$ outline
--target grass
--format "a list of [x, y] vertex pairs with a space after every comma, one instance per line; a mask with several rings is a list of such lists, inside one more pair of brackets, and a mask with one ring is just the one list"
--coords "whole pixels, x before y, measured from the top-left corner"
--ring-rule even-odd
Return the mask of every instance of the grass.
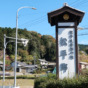
[[[34, 86], [34, 80], [32, 79], [17, 79], [17, 86]], [[0, 80], [0, 85], [2, 86], [4, 84], [6, 86], [15, 84], [14, 83], [14, 79], [6, 79], [4, 83], [3, 84], [3, 80]]]
[[[17, 84], [16, 85], [21, 87], [19, 88], [29, 88], [30, 85], [30, 87], [31, 88], [31, 86], [34, 86], [34, 83], [35, 77], [39, 77], [41, 75], [46, 74], [44, 73], [40, 74], [33, 74], [20, 76], [16, 76], [19, 78], [15, 80], [18, 82], [16, 82]], [[0, 86], [4, 85], [5, 86], [13, 86], [14, 84], [14, 79], [13, 78], [15, 77], [12, 77], [6, 78], [4, 84], [2, 79], [4, 78], [2, 76], [0, 79]], [[23, 78], [23, 79], [22, 80], [22, 78]]]

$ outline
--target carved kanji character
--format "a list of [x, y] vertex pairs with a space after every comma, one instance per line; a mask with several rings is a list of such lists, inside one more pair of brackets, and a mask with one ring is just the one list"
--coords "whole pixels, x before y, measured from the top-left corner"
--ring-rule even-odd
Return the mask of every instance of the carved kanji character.
[[60, 71], [66, 72], [67, 68], [67, 64], [63, 63], [61, 64], [60, 65]]
[[69, 59], [72, 60], [73, 58], [72, 54], [70, 57], [69, 55]]
[[65, 59], [65, 57], [67, 54], [66, 55], [66, 50], [61, 50], [60, 52], [60, 56], [62, 56], [62, 59]]
[[61, 36], [60, 41], [60, 46], [67, 46], [67, 42], [66, 44], [67, 40], [66, 38], [62, 38]]

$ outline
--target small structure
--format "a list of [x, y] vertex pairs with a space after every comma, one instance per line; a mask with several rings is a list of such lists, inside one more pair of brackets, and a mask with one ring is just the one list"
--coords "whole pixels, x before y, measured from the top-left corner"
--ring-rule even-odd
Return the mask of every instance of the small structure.
[[[21, 72], [25, 74], [27, 73], [31, 73], [39, 67], [36, 65], [29, 65], [24, 62], [19, 62], [18, 60], [17, 65], [17, 72]], [[14, 69], [14, 63], [13, 61], [12, 66]]]
[[53, 68], [57, 65], [56, 64], [55, 62], [51, 62], [47, 61], [44, 59], [39, 59], [41, 67], [44, 68]]
[[48, 63], [49, 62], [44, 59], [39, 59], [41, 67], [43, 68], [47, 68], [48, 64]]
[[86, 62], [79, 62], [79, 70], [86, 69], [88, 69], [88, 63]]
[[56, 63], [54, 62], [48, 62], [48, 68], [52, 68], [56, 67]]

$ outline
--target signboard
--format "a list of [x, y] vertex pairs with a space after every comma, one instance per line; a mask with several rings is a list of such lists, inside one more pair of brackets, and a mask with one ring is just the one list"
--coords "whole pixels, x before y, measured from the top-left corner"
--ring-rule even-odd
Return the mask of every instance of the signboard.
[[[58, 28], [58, 46], [59, 50], [58, 48], [59, 52], [58, 51], [59, 55], [58, 53], [59, 57], [58, 55], [59, 59], [59, 78], [63, 79], [64, 78], [71, 78], [75, 76], [76, 76], [76, 60], [75, 49], [76, 51], [75, 46], [75, 28]], [[71, 26], [69, 27], [74, 26], [74, 23], [72, 22], [67, 22], [65, 23], [58, 23], [58, 26]]]
[[77, 43], [78, 45], [77, 40], [77, 25], [79, 25], [79, 24], [82, 20], [83, 17], [85, 13], [82, 11], [76, 9], [69, 6], [65, 3], [63, 7], [59, 9], [52, 11], [48, 13], [48, 22], [52, 25], [50, 26], [54, 26], [55, 24], [56, 28], [56, 77], [61, 79], [66, 78], [71, 78], [75, 76], [79, 73], [78, 64], [78, 47]]

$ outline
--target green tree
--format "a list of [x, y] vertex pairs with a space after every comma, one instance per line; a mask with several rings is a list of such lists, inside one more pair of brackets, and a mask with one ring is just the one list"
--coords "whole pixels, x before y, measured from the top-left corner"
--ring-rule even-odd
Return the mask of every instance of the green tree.
[[[32, 31], [27, 31], [27, 29], [25, 28], [23, 29], [18, 29], [18, 38], [24, 38], [29, 39], [28, 45], [25, 47], [20, 43], [18, 43], [18, 55], [20, 56], [21, 60], [21, 61], [25, 61], [25, 62], [31, 58], [29, 57], [33, 57], [35, 56], [38, 62], [39, 57], [40, 58], [44, 58], [49, 61], [55, 61], [55, 58], [56, 54], [55, 56], [56, 51], [55, 53], [56, 46], [55, 41], [56, 41], [52, 36], [48, 35], [42, 35], [36, 32]], [[10, 28], [5, 27], [5, 28], [0, 27], [0, 50], [3, 50], [3, 40], [4, 34], [5, 34], [10, 37], [15, 37], [15, 34], [16, 28], [12, 28], [8, 27]], [[8, 43], [6, 51], [9, 56], [11, 56], [11, 57], [12, 59], [11, 58], [12, 62], [14, 57], [15, 51], [15, 43]], [[6, 39], [7, 42], [11, 40], [10, 39]], [[12, 56], [10, 55], [14, 55]]]
[[44, 56], [47, 61], [55, 61], [56, 53], [56, 48], [55, 39], [52, 37], [48, 35], [43, 35], [41, 39], [42, 39], [42, 43], [46, 48], [46, 54]]
[[86, 52], [87, 55], [88, 53], [88, 49], [87, 47], [84, 51]]
[[44, 58], [44, 56], [46, 53], [46, 49], [44, 45], [41, 45], [40, 48], [40, 52], [41, 58]]
[[8, 55], [15, 54], [15, 43], [14, 42], [12, 43], [8, 43], [6, 48], [6, 52]]
[[15, 59], [15, 55], [10, 55], [10, 58], [13, 63]]
[[28, 51], [30, 55], [35, 56], [37, 57], [35, 58], [40, 58], [40, 49], [41, 43], [41, 39], [38, 33], [34, 32], [31, 32], [32, 37], [28, 44]]
[[34, 60], [32, 55], [27, 55], [26, 60], [27, 64], [32, 64]]
[[10, 66], [11, 62], [11, 60], [7, 59], [5, 60], [6, 66]]

